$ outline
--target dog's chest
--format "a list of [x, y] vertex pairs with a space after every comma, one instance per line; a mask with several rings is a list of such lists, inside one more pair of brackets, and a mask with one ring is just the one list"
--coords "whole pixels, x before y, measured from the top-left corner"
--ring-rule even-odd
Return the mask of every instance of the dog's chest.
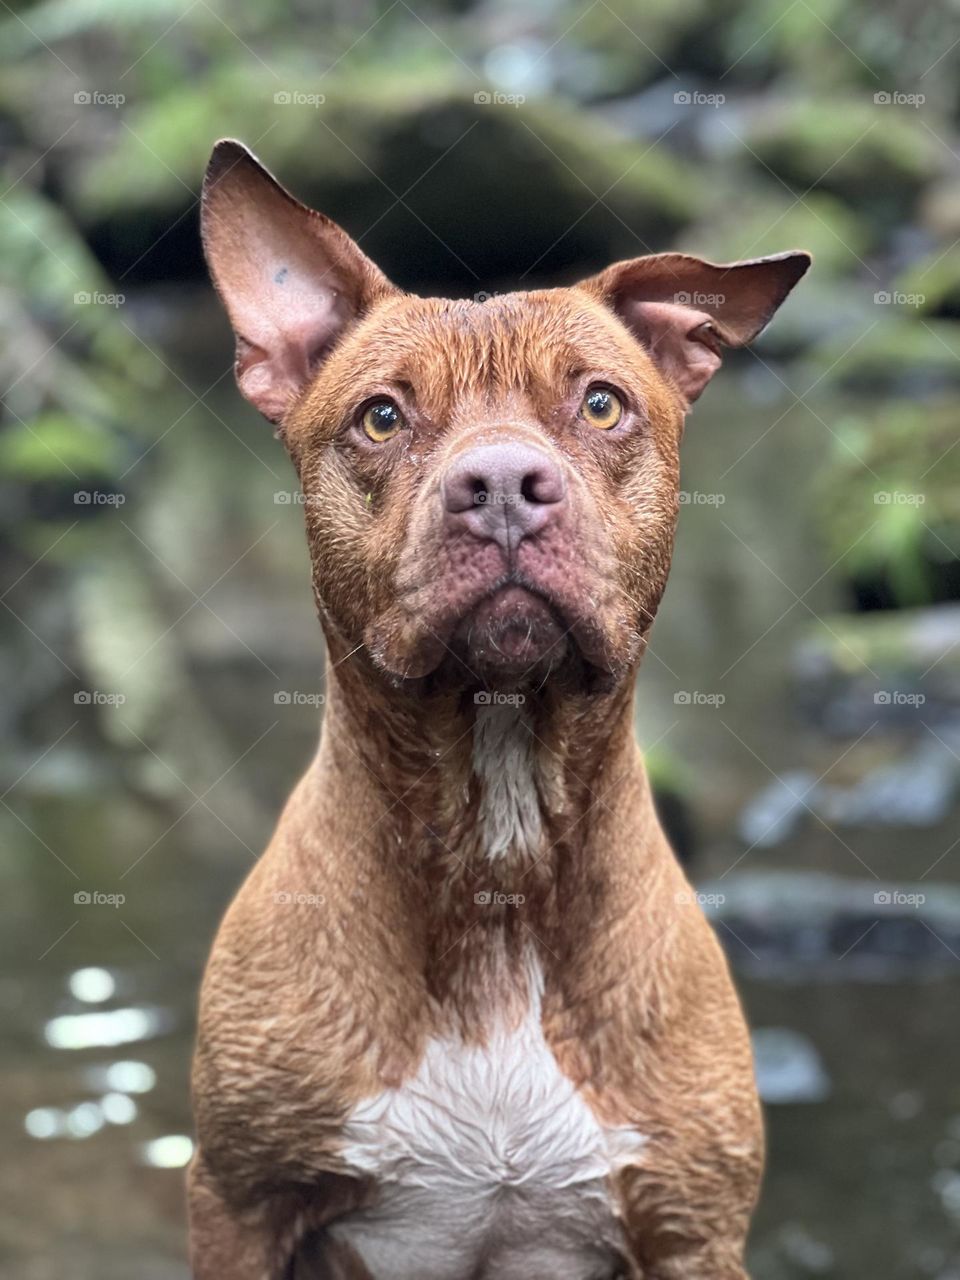
[[362, 1103], [346, 1125], [344, 1156], [351, 1167], [374, 1178], [378, 1193], [373, 1206], [339, 1221], [332, 1231], [359, 1253], [374, 1280], [460, 1280], [466, 1276], [508, 1279], [550, 1275], [559, 1280], [606, 1280], [616, 1274], [621, 1232], [610, 1187], [610, 1175], [636, 1159], [645, 1139], [633, 1130], [604, 1128], [560, 1070], [542, 1034], [538, 1002], [533, 1002], [523, 1023], [512, 1030], [494, 1030], [483, 1046], [438, 1039], [429, 1045], [417, 1073], [400, 1087]]

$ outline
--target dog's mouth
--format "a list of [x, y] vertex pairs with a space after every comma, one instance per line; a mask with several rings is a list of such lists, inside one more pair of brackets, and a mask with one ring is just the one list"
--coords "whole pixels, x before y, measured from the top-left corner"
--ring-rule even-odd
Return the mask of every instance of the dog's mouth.
[[612, 673], [605, 639], [597, 621], [573, 612], [538, 588], [512, 574], [463, 608], [457, 616], [447, 619], [443, 632], [432, 631], [427, 645], [437, 644], [436, 662], [431, 664], [430, 679], [445, 685], [467, 685], [495, 691], [530, 687], [555, 678], [587, 691], [608, 685]]
[[482, 677], [486, 674], [520, 678], [533, 669], [558, 665], [565, 657], [569, 642], [569, 626], [559, 612], [543, 595], [520, 583], [510, 582], [497, 588], [482, 598], [464, 614], [452, 632], [450, 647], [466, 666]]

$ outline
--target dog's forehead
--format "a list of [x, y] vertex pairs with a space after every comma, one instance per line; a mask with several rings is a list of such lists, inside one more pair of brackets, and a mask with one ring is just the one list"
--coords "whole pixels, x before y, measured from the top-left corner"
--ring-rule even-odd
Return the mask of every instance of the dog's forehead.
[[577, 375], [593, 371], [613, 374], [630, 366], [639, 377], [649, 376], [653, 364], [611, 313], [577, 289], [498, 294], [481, 301], [410, 297], [393, 298], [375, 309], [343, 344], [330, 368], [331, 382], [342, 384], [381, 381], [396, 383], [447, 397], [483, 389], [504, 391], [562, 385]]

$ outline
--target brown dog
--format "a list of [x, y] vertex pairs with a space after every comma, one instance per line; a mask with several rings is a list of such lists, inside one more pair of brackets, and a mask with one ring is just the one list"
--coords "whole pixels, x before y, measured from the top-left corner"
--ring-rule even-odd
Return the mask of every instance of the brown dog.
[[675, 253], [622, 262], [577, 286], [470, 302], [415, 298], [396, 289], [338, 226], [289, 197], [238, 142], [216, 146], [203, 190], [204, 246], [236, 334], [239, 388], [278, 428], [302, 481], [314, 587], [329, 652], [325, 722], [319, 753], [289, 801], [270, 846], [234, 901], [217, 938], [203, 985], [194, 1080], [198, 1149], [190, 1174], [192, 1261], [197, 1280], [366, 1277], [370, 1280], [743, 1280], [743, 1245], [762, 1167], [762, 1132], [747, 1033], [722, 953], [661, 831], [632, 729], [633, 680], [667, 577], [678, 505], [678, 447], [686, 410], [719, 366], [721, 346], [743, 346], [759, 332], [810, 263], [802, 252], [721, 267]]

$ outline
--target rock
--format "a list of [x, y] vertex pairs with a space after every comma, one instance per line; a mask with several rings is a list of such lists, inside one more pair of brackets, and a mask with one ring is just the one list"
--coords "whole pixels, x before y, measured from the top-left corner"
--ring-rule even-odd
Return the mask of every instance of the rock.
[[811, 771], [794, 770], [771, 782], [747, 804], [739, 820], [740, 836], [752, 847], [771, 848], [781, 843], [793, 833], [807, 808], [816, 797], [815, 792], [816, 777]]
[[816, 873], [772, 872], [745, 873], [698, 885], [698, 890], [717, 904], [710, 918], [719, 925], [719, 936], [737, 966], [754, 977], [792, 981], [801, 975], [805, 981], [883, 981], [956, 972], [960, 965], [960, 887], [927, 881], [894, 885]]
[[817, 1049], [805, 1035], [790, 1029], [773, 1027], [755, 1029], [752, 1035], [757, 1083], [762, 1100], [767, 1104], [813, 1103], [825, 1100], [830, 1094], [830, 1082]]
[[949, 813], [960, 776], [960, 761], [943, 745], [934, 739], [922, 744], [912, 755], [903, 760], [871, 770], [860, 781], [849, 787], [825, 786], [819, 790], [817, 809], [828, 823], [840, 825], [884, 825], [931, 826], [943, 821]]

